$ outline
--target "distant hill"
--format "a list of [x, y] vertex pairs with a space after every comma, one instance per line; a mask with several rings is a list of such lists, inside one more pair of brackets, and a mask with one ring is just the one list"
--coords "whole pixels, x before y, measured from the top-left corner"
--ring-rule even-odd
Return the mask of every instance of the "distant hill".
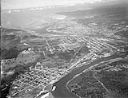
[[61, 12], [57, 14], [61, 14], [74, 17], [83, 17], [87, 15], [87, 16], [92, 15], [102, 15], [115, 14], [119, 13], [120, 14], [123, 16], [125, 15], [123, 14], [128, 14], [128, 8], [127, 4], [114, 4], [106, 5], [102, 4], [104, 5], [95, 5], [92, 9], [84, 10], [71, 11]]

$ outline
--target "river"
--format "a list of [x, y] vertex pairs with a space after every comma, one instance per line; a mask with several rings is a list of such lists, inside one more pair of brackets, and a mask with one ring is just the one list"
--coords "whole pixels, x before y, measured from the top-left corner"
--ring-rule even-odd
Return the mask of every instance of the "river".
[[113, 54], [112, 56], [100, 58], [94, 61], [89, 64], [88, 64], [85, 66], [83, 66], [76, 68], [73, 70], [68, 74], [64, 77], [60, 79], [60, 80], [53, 84], [53, 86], [56, 86], [56, 88], [52, 93], [54, 97], [55, 98], [79, 98], [77, 96], [70, 92], [68, 90], [66, 87], [66, 83], [74, 77], [75, 75], [80, 73], [86, 69], [87, 69], [91, 66], [92, 66], [101, 62], [107, 61], [113, 59], [115, 59], [121, 57], [125, 57], [128, 53], [127, 51], [124, 55], [124, 52], [122, 55], [118, 54]]

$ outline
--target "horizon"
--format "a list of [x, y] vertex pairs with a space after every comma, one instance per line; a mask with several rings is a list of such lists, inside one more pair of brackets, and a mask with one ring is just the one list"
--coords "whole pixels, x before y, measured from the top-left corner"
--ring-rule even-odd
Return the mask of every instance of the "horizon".
[[[114, 2], [112, 1], [117, 2], [115, 1], [120, 2], [120, 0], [62, 0], [64, 1], [56, 0], [2, 0], [1, 3], [1, 8], [2, 10], [7, 9], [20, 9], [31, 8], [35, 7], [33, 8], [38, 7], [45, 7], [60, 6], [72, 6], [80, 4], [88, 4], [86, 3], [90, 4], [101, 3], [105, 2], [103, 3], [108, 2]], [[123, 2], [128, 0], [121, 0]]]

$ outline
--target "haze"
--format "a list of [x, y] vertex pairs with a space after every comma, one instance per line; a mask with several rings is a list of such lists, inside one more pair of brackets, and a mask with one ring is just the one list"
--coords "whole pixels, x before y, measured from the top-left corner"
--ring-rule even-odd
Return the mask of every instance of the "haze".
[[35, 7], [39, 7], [54, 6], [58, 5], [67, 6], [71, 6], [76, 4], [91, 3], [105, 1], [103, 0], [2, 0], [2, 9], [15, 9], [24, 8]]

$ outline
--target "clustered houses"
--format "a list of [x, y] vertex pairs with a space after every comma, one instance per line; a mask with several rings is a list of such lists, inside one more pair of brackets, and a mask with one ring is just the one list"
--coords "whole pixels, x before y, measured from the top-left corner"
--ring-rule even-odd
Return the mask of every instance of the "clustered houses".
[[39, 87], [40, 85], [43, 89], [44, 88], [48, 85], [55, 82], [64, 75], [66, 74], [66, 69], [50, 68], [44, 68], [42, 64], [41, 66], [41, 63], [38, 62], [34, 68], [31, 68], [30, 72], [27, 72], [21, 75], [13, 82], [13, 86], [12, 93], [11, 92], [12, 96], [13, 96], [18, 93], [20, 93], [26, 91], [27, 93], [28, 88], [32, 88], [30, 89], [32, 90]]
[[[62, 44], [60, 44], [57, 46], [61, 48], [59, 49], [62, 50], [64, 48], [65, 51], [69, 49], [71, 49], [71, 50], [77, 47], [79, 47], [81, 46], [80, 42], [86, 43], [87, 43], [87, 47], [90, 48], [90, 52], [82, 57], [75, 63], [71, 64], [69, 68], [64, 68], [60, 69], [55, 67], [53, 68], [44, 67], [45, 65], [45, 63], [42, 63], [38, 62], [35, 66], [34, 68], [30, 68], [30, 71], [25, 73], [25, 74], [20, 75], [18, 79], [14, 81], [14, 87], [13, 85], [12, 95], [14, 95], [20, 92], [26, 92], [30, 91], [28, 89], [29, 87], [31, 91], [32, 90], [39, 87], [40, 85], [42, 88], [42, 89], [46, 87], [48, 84], [53, 83], [56, 81], [57, 81], [67, 73], [73, 69], [75, 67], [83, 66], [82, 65], [83, 63], [87, 63], [86, 61], [88, 60], [90, 62], [94, 60], [98, 57], [100, 57], [95, 53], [100, 52], [101, 52], [105, 49], [111, 50], [113, 47], [105, 42], [102, 41], [102, 44], [101, 41], [95, 38], [95, 40], [92, 36], [91, 38], [86, 36], [87, 37], [79, 36], [79, 38], [76, 36], [66, 36], [61, 39]], [[23, 51], [22, 54], [21, 54], [18, 56], [26, 59], [21, 60], [23, 61], [28, 59], [28, 61], [26, 61], [24, 62], [29, 62], [29, 60], [33, 60], [34, 60], [33, 56], [35, 55], [33, 51], [30, 49], [27, 51]], [[49, 40], [46, 40], [46, 49], [44, 50], [43, 51], [45, 55], [47, 55], [46, 51], [50, 51], [50, 53], [54, 52], [55, 48], [54, 48], [55, 46], [50, 43]], [[30, 54], [29, 57], [26, 55]], [[26, 56], [27, 58], [25, 58]], [[79, 40], [80, 38], [80, 41]]]
[[[44, 90], [44, 88], [48, 85], [53, 83], [57, 81], [69, 72], [76, 67], [82, 66], [82, 65], [93, 61], [98, 57], [103, 57], [110, 56], [113, 52], [113, 50], [117, 50], [117, 48], [107, 43], [108, 40], [104, 38], [102, 38], [102, 39], [95, 36], [91, 36], [88, 34], [94, 33], [94, 31], [100, 32], [100, 34], [102, 30], [98, 30], [97, 24], [93, 23], [89, 25], [92, 27], [95, 26], [95, 28], [91, 30], [89, 27], [84, 27], [80, 25], [78, 26], [79, 25], [75, 22], [73, 22], [69, 21], [69, 25], [68, 23], [63, 21], [60, 26], [59, 24], [53, 25], [46, 30], [49, 31], [57, 32], [57, 29], [61, 34], [62, 32], [75, 33], [71, 35], [59, 36], [55, 38], [54, 37], [50, 38], [46, 39], [48, 38], [43, 39], [42, 43], [38, 42], [37, 42], [34, 44], [33, 42], [32, 45], [35, 45], [33, 49], [30, 49], [19, 54], [18, 59], [17, 57], [16, 62], [20, 63], [24, 63], [27, 64], [27, 63], [35, 61], [38, 56], [37, 54], [42, 52], [45, 57], [45, 60], [42, 62], [37, 62], [37, 63], [34, 68], [30, 68], [30, 71], [20, 75], [13, 83], [12, 95], [14, 95], [20, 92], [27, 92], [36, 88], [40, 89], [40, 88]], [[53, 54], [56, 52], [64, 52], [69, 50], [73, 50], [76, 48], [80, 48], [84, 46], [82, 45], [87, 45], [87, 46], [90, 50], [89, 49], [90, 52], [79, 57], [75, 62], [71, 63], [69, 67], [64, 68], [52, 67], [46, 67], [44, 66], [54, 65], [54, 62], [52, 62], [51, 58], [47, 57], [48, 53]], [[108, 51], [103, 53], [103, 55], [99, 55], [98, 53], [100, 53], [105, 50], [109, 50]], [[111, 34], [113, 32], [107, 32]], [[62, 29], [60, 28], [65, 28], [67, 29]], [[36, 54], [35, 51], [39, 53]], [[102, 32], [106, 31], [106, 27], [105, 30]]]
[[98, 51], [102, 51], [102, 50], [107, 48], [110, 49], [110, 48], [114, 49], [112, 48], [116, 49], [116, 47], [112, 47], [114, 46], [107, 44], [103, 39], [101, 44], [101, 39], [100, 41], [97, 37], [97, 39], [93, 37], [80, 35], [69, 35], [71, 36], [66, 35], [68, 36], [65, 36], [61, 37], [63, 36], [58, 37], [58, 41], [56, 42], [59, 44], [55, 44], [54, 39], [55, 41], [55, 38], [49, 39], [44, 39], [43, 43], [47, 45], [43, 46], [45, 45], [36, 46], [34, 47], [34, 51], [43, 52], [44, 55], [46, 56], [49, 51], [50, 54], [54, 54], [55, 51], [63, 51], [63, 52], [68, 50], [72, 50], [81, 46], [81, 43], [87, 43], [88, 47], [89, 47], [96, 51], [96, 50]]

